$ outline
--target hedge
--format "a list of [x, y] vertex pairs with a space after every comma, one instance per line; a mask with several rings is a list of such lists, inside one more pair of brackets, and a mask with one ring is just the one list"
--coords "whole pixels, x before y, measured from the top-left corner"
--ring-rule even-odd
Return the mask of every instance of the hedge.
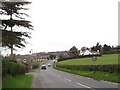
[[17, 62], [12, 62], [9, 60], [3, 60], [2, 63], [2, 73], [3, 77], [9, 75], [16, 76], [14, 75], [25, 74], [23, 73], [27, 72], [27, 70], [25, 66], [21, 64], [15, 63]]
[[109, 65], [66, 65], [56, 64], [56, 67], [64, 68], [68, 69], [77, 70], [92, 71], [100, 71], [112, 73], [119, 73], [120, 71], [120, 64], [118, 65], [119, 64]]

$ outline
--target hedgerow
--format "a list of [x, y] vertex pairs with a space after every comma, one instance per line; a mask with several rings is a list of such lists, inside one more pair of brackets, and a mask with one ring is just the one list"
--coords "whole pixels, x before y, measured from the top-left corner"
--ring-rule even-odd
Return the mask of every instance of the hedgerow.
[[100, 71], [112, 73], [119, 73], [120, 71], [120, 64], [108, 65], [68, 65], [56, 64], [56, 67], [64, 68], [73, 70], [77, 70], [90, 71]]

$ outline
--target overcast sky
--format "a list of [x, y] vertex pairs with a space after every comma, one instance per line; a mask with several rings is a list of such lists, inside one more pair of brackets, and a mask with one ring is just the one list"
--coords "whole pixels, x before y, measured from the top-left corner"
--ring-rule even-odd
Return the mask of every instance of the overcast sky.
[[84, 46], [89, 47], [95, 46], [98, 41], [101, 45], [105, 44], [112, 45], [110, 46], [115, 45], [114, 46], [118, 44], [118, 1], [120, 0], [29, 0], [33, 2], [32, 3], [28, 12], [29, 13], [31, 17], [29, 19], [34, 23], [32, 23], [34, 27], [34, 31], [32, 31], [32, 39], [28, 40], [27, 41], [31, 44], [27, 44], [26, 48], [20, 49], [16, 52], [15, 53], [25, 54], [29, 53], [29, 49], [33, 49], [33, 52], [41, 52], [56, 51], [69, 50], [72, 46], [76, 46], [79, 49]]

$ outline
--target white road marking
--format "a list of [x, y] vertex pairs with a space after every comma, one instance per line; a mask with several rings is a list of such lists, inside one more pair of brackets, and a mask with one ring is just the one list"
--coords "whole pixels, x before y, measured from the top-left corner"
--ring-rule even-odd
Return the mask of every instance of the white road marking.
[[79, 85], [87, 88], [91, 88], [91, 87], [78, 83], [77, 84]]
[[66, 80], [71, 81], [70, 79], [65, 78]]

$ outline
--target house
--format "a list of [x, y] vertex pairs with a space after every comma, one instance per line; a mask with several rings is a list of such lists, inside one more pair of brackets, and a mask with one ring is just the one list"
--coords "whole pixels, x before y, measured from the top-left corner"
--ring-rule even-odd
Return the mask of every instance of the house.
[[88, 50], [83, 50], [85, 51], [80, 50], [80, 54], [78, 55], [92, 55], [94, 53], [92, 53]]
[[97, 50], [98, 51], [93, 51], [86, 49], [84, 50], [80, 50], [79, 56], [80, 54], [80, 56], [83, 55], [99, 55], [101, 53]]

